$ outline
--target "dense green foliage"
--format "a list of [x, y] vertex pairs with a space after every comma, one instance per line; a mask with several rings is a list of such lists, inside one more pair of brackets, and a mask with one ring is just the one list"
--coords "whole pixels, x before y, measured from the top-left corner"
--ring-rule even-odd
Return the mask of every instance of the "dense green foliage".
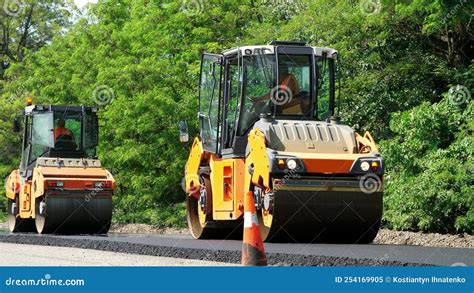
[[358, 130], [370, 130], [381, 144], [381, 150], [387, 160], [385, 225], [398, 229], [449, 232], [472, 232], [474, 220], [473, 196], [473, 104], [470, 92], [473, 88], [472, 45], [470, 24], [473, 7], [472, 1], [427, 0], [395, 1], [264, 0], [260, 1], [206, 0], [161, 1], [139, 0], [101, 1], [63, 35], [59, 35], [38, 51], [29, 49], [23, 61], [10, 60], [12, 66], [6, 71], [0, 113], [0, 174], [3, 178], [18, 162], [18, 138], [9, 131], [11, 118], [21, 109], [21, 101], [28, 94], [33, 94], [37, 103], [88, 104], [98, 103], [102, 106], [100, 159], [116, 176], [118, 183], [115, 215], [117, 220], [179, 226], [184, 224], [184, 194], [180, 186], [189, 146], [180, 144], [177, 137], [177, 120], [186, 119], [191, 122], [191, 133], [196, 136], [197, 91], [200, 55], [203, 51], [218, 52], [238, 45], [266, 43], [275, 39], [304, 40], [312, 45], [334, 47], [341, 52], [341, 103], [338, 110], [344, 121]]
[[390, 226], [396, 229], [407, 229], [444, 232], [465, 231], [472, 233], [474, 225], [474, 211], [472, 207], [472, 203], [474, 192], [474, 138], [472, 134], [474, 127], [473, 119], [474, 115], [474, 102], [467, 105], [455, 105], [447, 98], [440, 102], [432, 105], [426, 102], [408, 111], [394, 115], [391, 122], [391, 129], [402, 137], [384, 141], [382, 152], [387, 157], [390, 168], [388, 175], [385, 218], [389, 221]]

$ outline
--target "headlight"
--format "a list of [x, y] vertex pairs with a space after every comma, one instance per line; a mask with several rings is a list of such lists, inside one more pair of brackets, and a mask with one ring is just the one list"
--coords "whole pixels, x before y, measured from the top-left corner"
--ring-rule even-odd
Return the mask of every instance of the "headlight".
[[283, 159], [279, 159], [281, 160], [278, 160], [278, 168], [282, 170], [285, 169], [285, 161]]
[[64, 182], [60, 181], [48, 181], [47, 184], [48, 187], [63, 188], [64, 186]]
[[372, 162], [371, 167], [372, 171], [375, 172], [379, 169], [379, 163], [377, 161], [373, 161], [375, 162]]
[[105, 185], [104, 182], [95, 182], [94, 185], [94, 187], [98, 189], [102, 189], [104, 186]]
[[108, 189], [112, 188], [112, 182], [108, 181], [104, 181], [106, 182], [94, 182], [94, 187], [97, 189]]
[[287, 165], [288, 169], [293, 170], [297, 168], [297, 164], [295, 160], [291, 159], [290, 158], [287, 162]]
[[362, 171], [363, 171], [365, 172], [369, 170], [370, 166], [370, 165], [367, 161], [363, 161], [365, 162], [362, 162], [360, 166]]

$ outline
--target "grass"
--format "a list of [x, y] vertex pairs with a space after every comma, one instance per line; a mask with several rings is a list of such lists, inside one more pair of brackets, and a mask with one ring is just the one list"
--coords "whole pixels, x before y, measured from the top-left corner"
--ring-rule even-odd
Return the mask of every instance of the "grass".
[[171, 204], [167, 206], [160, 206], [152, 208], [144, 209], [137, 211], [125, 211], [123, 208], [115, 206], [113, 221], [119, 223], [138, 223], [151, 225], [162, 228], [166, 227], [173, 228], [182, 228], [186, 227], [186, 212], [184, 203], [177, 203], [175, 204]]

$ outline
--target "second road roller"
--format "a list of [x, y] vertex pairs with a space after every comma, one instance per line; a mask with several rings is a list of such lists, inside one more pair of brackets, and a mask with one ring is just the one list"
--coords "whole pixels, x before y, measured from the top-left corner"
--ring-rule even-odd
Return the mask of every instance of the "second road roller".
[[5, 185], [8, 202], [8, 218], [10, 232], [37, 232], [41, 234], [53, 233], [62, 234], [106, 234], [110, 228], [112, 216], [112, 198], [115, 188], [115, 182], [111, 173], [102, 167], [96, 156], [96, 148], [99, 142], [99, 127], [96, 107], [74, 106], [32, 105], [30, 100], [24, 112], [23, 119], [14, 119], [14, 130], [19, 133], [23, 128], [23, 138], [21, 163], [19, 169], [12, 172], [6, 180]]
[[[189, 229], [194, 238], [200, 239], [237, 237], [241, 233], [244, 208], [244, 196], [250, 192], [254, 197], [262, 238], [266, 241], [308, 243], [320, 242], [333, 243], [370, 243], [377, 235], [382, 218], [384, 161], [370, 133], [359, 134], [349, 126], [341, 124], [337, 111], [336, 87], [340, 86], [336, 79], [338, 52], [334, 49], [308, 46], [300, 42], [273, 42], [268, 45], [244, 46], [226, 51], [221, 54], [202, 54], [198, 116], [201, 134], [194, 139], [185, 170], [185, 188], [187, 192], [187, 217]], [[180, 121], [181, 141], [187, 141], [188, 136], [186, 121]]]

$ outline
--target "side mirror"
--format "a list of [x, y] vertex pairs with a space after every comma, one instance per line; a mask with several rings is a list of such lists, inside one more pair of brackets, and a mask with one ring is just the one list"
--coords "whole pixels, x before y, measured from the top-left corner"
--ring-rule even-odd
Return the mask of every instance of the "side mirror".
[[332, 124], [340, 124], [341, 122], [341, 118], [337, 116], [330, 116], [329, 118], [329, 122]]
[[183, 121], [180, 121], [178, 125], [179, 129], [180, 142], [185, 143], [189, 141], [188, 126], [186, 121], [182, 120]]
[[19, 118], [14, 118], [13, 123], [13, 132], [16, 132], [17, 133], [21, 131], [21, 122]]

